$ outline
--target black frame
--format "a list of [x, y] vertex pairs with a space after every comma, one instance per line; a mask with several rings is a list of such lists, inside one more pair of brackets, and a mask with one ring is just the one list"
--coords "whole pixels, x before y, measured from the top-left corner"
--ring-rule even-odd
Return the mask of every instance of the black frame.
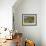
[[[22, 14], [22, 26], [36, 26], [37, 24], [37, 14]], [[35, 15], [36, 19], [36, 23], [35, 21], [36, 24], [32, 25], [24, 25], [23, 22], [23, 16], [25, 15]]]

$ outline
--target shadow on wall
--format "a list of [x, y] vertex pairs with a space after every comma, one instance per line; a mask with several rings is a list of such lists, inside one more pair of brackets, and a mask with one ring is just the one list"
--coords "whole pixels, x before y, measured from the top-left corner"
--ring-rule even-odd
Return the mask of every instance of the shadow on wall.
[[21, 2], [22, 4], [24, 0], [17, 0], [16, 2], [12, 7], [13, 10], [17, 8], [19, 8], [17, 7], [21, 5]]
[[16, 46], [15, 42], [13, 42], [8, 46]]

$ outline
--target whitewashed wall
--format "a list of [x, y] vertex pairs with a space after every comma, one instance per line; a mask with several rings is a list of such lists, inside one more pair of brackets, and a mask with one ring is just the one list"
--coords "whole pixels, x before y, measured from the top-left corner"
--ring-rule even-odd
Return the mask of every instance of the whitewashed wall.
[[[6, 27], [7, 28], [11, 30], [12, 29], [12, 16], [13, 14], [12, 14], [12, 6], [14, 5], [15, 2], [16, 2], [16, 0], [0, 0], [0, 28], [2, 27], [2, 28]], [[0, 34], [0, 38], [5, 38], [5, 35], [7, 36], [7, 35], [10, 35], [10, 33], [8, 31], [6, 32], [0, 29], [0, 32], [1, 34]], [[2, 31], [3, 31], [3, 32]], [[1, 32], [2, 32], [2, 33]]]
[[[15, 30], [18, 30], [18, 32], [22, 32], [23, 33], [23, 37], [26, 38], [30, 39], [35, 41], [36, 46], [41, 46], [41, 28], [40, 24], [41, 14], [41, 1], [39, 0], [24, 0], [20, 1], [22, 0], [18, 1], [20, 0], [17, 1], [21, 3], [17, 4], [19, 3], [15, 3], [14, 7], [13, 5], [13, 10], [15, 22], [14, 21], [15, 26]], [[37, 26], [22, 26], [22, 14], [37, 14]]]
[[17, 0], [0, 0], [0, 27], [8, 27], [6, 28], [12, 29], [12, 7], [16, 1]]
[[[24, 35], [24, 37], [27, 36], [26, 33], [28, 34], [29, 37], [30, 38], [32, 39], [33, 38], [37, 42], [37, 45], [39, 45], [38, 38], [40, 42], [40, 39], [41, 39], [41, 42], [42, 42], [42, 46], [46, 46], [46, 28], [45, 28], [46, 27], [46, 0], [41, 0], [41, 6], [40, 6], [40, 0], [30, 0], [28, 1], [28, 0], [23, 0], [23, 3], [21, 3], [21, 5], [16, 5], [15, 1], [16, 2], [16, 0], [0, 0], [0, 28], [2, 25], [3, 27], [7, 27], [11, 29], [12, 28], [12, 7], [15, 2], [16, 7], [15, 6], [13, 11], [14, 11], [14, 14], [15, 14], [15, 19], [16, 21], [15, 22], [16, 24], [15, 24], [17, 26], [16, 29], [18, 29], [20, 32], [23, 32]], [[22, 13], [37, 13], [37, 17], [39, 17], [37, 18], [38, 25], [34, 27], [33, 26], [26, 26], [24, 27], [24, 26], [22, 26]], [[40, 34], [39, 33], [41, 32], [41, 38], [40, 38]], [[39, 11], [41, 11], [41, 16]], [[35, 34], [38, 33], [38, 35]], [[20, 2], [19, 0], [18, 2]], [[41, 7], [41, 10], [40, 7]], [[20, 9], [18, 10], [18, 9]], [[42, 26], [40, 27], [40, 26]], [[29, 36], [29, 35], [31, 35]], [[29, 2], [29, 3], [28, 3]], [[18, 8], [17, 8], [18, 7]], [[33, 10], [32, 10], [33, 9]], [[37, 10], [36, 9], [37, 9]], [[40, 21], [39, 20], [40, 20]], [[31, 37], [30, 37], [31, 36]]]
[[42, 46], [46, 46], [46, 0], [41, 0], [41, 34], [42, 42]]

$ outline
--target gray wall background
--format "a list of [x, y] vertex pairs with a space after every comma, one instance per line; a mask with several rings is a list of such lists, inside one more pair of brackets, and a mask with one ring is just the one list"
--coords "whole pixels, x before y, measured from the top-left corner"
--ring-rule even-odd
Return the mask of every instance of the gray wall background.
[[[36, 46], [41, 46], [41, 36], [40, 31], [41, 33], [40, 24], [40, 19], [41, 15], [40, 17], [41, 13], [40, 15], [41, 11], [40, 12], [41, 8], [41, 4], [40, 0], [25, 0], [21, 1], [23, 0], [17, 0], [19, 1], [15, 3], [13, 7], [14, 20], [15, 30], [19, 30], [17, 31], [23, 33], [23, 36], [25, 40], [26, 38], [29, 39], [33, 40], [35, 42]], [[37, 26], [22, 26], [22, 14], [37, 14]]]

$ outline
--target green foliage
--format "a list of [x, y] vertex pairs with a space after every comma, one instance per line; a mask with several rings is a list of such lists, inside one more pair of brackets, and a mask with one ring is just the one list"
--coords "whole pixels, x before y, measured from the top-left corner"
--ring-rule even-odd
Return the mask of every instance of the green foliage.
[[25, 18], [24, 19], [24, 23], [34, 23], [34, 16], [29, 16]]

